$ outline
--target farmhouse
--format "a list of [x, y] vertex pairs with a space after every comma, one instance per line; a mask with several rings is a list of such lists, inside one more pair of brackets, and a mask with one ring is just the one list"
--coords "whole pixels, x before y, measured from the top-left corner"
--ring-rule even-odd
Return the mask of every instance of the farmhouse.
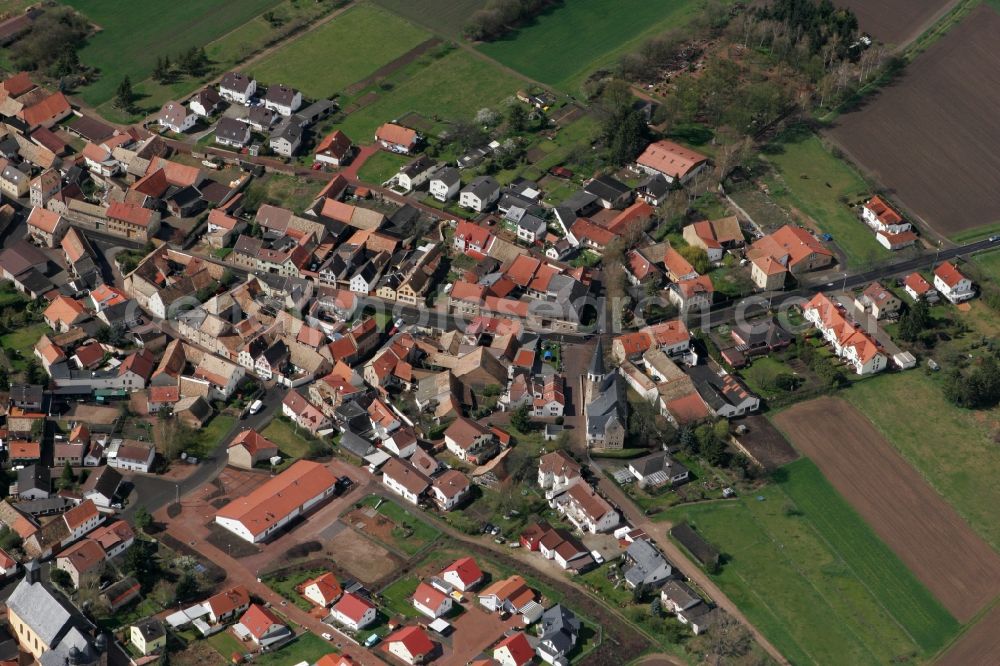
[[215, 522], [240, 537], [252, 543], [262, 542], [271, 537], [276, 531], [296, 517], [305, 513], [333, 495], [336, 487], [336, 477], [326, 466], [310, 461], [300, 460], [247, 495], [232, 501], [216, 513]]
[[969, 278], [962, 274], [952, 262], [943, 262], [934, 269], [934, 288], [949, 301], [954, 304], [969, 300], [975, 295], [972, 282]]
[[847, 320], [841, 308], [824, 294], [818, 293], [803, 308], [803, 316], [819, 330], [838, 356], [844, 359], [858, 375], [871, 374], [883, 370], [887, 364], [887, 357], [880, 349], [877, 341], [862, 328], [857, 328]]
[[106, 211], [107, 223], [106, 232], [114, 234], [129, 239], [134, 239], [140, 242], [147, 242], [153, 238], [159, 230], [161, 221], [159, 212], [128, 203], [113, 202]]
[[650, 174], [660, 174], [670, 183], [677, 181], [684, 185], [707, 165], [708, 160], [706, 156], [668, 140], [660, 140], [649, 145], [638, 158], [635, 166], [636, 170]]
[[62, 241], [69, 228], [68, 222], [60, 215], [44, 208], [34, 207], [30, 212], [27, 222], [28, 232], [32, 240], [48, 248], [53, 248]]
[[707, 253], [709, 261], [715, 262], [721, 261], [726, 250], [741, 247], [744, 243], [744, 238], [738, 219], [734, 216], [712, 220], [703, 220], [684, 227], [683, 232], [683, 238], [690, 245], [703, 248]]

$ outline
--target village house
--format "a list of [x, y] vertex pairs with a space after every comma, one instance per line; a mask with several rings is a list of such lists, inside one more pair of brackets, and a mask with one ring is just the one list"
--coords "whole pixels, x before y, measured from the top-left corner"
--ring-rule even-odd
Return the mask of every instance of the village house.
[[421, 155], [409, 163], [400, 167], [399, 171], [394, 175], [390, 182], [394, 188], [406, 193], [415, 190], [428, 181], [435, 172], [439, 169], [439, 165], [431, 158], [425, 155]]
[[335, 166], [343, 166], [349, 162], [354, 152], [351, 140], [341, 130], [336, 130], [324, 137], [316, 147], [314, 153], [314, 158], [318, 162]]
[[455, 167], [446, 167], [436, 171], [429, 182], [429, 193], [437, 200], [443, 203], [455, 197], [461, 188], [461, 181], [460, 172]]
[[347, 592], [332, 606], [330, 618], [339, 624], [353, 631], [358, 631], [372, 624], [377, 619], [377, 607], [367, 599], [355, 593]]
[[500, 196], [500, 184], [490, 176], [478, 176], [462, 189], [459, 196], [459, 206], [479, 213], [487, 211]]
[[261, 648], [265, 649], [292, 638], [293, 632], [269, 609], [254, 602], [247, 610], [241, 618], [239, 623], [234, 627], [234, 632], [239, 636], [245, 639], [248, 637]]
[[529, 587], [521, 576], [516, 574], [504, 579], [498, 579], [478, 594], [478, 602], [490, 612], [500, 612], [517, 613], [532, 606], [537, 605], [535, 601], [535, 592]]
[[874, 196], [861, 206], [861, 216], [864, 222], [876, 232], [886, 232], [890, 234], [897, 234], [911, 230], [911, 224], [903, 219], [901, 215], [880, 196]]
[[484, 578], [484, 574], [476, 562], [472, 557], [462, 557], [455, 561], [443, 570], [440, 574], [440, 578], [445, 582], [451, 585], [458, 590], [464, 592], [469, 591], [473, 589], [483, 582]]
[[107, 451], [107, 464], [117, 469], [147, 473], [151, 471], [156, 453], [155, 445], [135, 440], [125, 440], [117, 439], [112, 441]]
[[225, 73], [221, 81], [219, 87], [219, 92], [222, 98], [234, 103], [243, 105], [247, 104], [256, 92], [257, 82], [251, 78], [238, 72], [233, 71]]
[[678, 485], [686, 482], [689, 478], [689, 470], [683, 465], [675, 460], [666, 451], [661, 451], [629, 461], [628, 470], [642, 488], [657, 488], [667, 484]]
[[117, 495], [123, 479], [120, 473], [112, 466], [106, 466], [99, 470], [89, 475], [81, 490], [84, 498], [90, 500], [97, 506], [104, 509], [109, 509], [116, 501]]
[[714, 285], [710, 277], [706, 275], [700, 275], [694, 278], [686, 279], [671, 283], [667, 292], [669, 301], [678, 307], [682, 313], [698, 310], [702, 311], [710, 309], [714, 298]]
[[28, 194], [30, 187], [30, 176], [13, 164], [7, 164], [0, 172], [0, 192], [12, 198], [17, 199], [22, 198]]
[[538, 484], [545, 492], [546, 499], [550, 499], [555, 496], [562, 493], [581, 479], [581, 465], [574, 460], [564, 451], [558, 450], [546, 454], [539, 459], [538, 474]]
[[419, 626], [409, 626], [397, 630], [385, 637], [385, 644], [389, 653], [406, 663], [414, 666], [431, 662], [438, 649], [436, 644], [431, 640], [424, 629]]
[[296, 390], [289, 390], [282, 402], [282, 413], [289, 418], [299, 426], [304, 428], [312, 434], [316, 435], [319, 431], [332, 427], [332, 422], [321, 410]]
[[936, 302], [938, 298], [937, 290], [933, 288], [929, 282], [917, 271], [906, 276], [903, 281], [903, 287], [908, 296], [915, 301], [925, 299], [929, 302]]
[[412, 604], [415, 609], [424, 615], [433, 619], [438, 618], [450, 612], [452, 608], [452, 598], [448, 594], [425, 581], [421, 581], [418, 585], [411, 599]]
[[384, 148], [396, 153], [408, 154], [416, 148], [420, 141], [420, 136], [416, 131], [393, 123], [385, 123], [376, 130], [375, 137], [375, 141]]
[[162, 621], [154, 617], [150, 617], [139, 621], [129, 627], [129, 641], [141, 655], [146, 656], [159, 652], [166, 648], [166, 631]]
[[218, 108], [222, 100], [221, 96], [213, 87], [206, 87], [200, 91], [189, 100], [189, 109], [198, 116], [203, 117], [211, 116]]
[[835, 353], [842, 358], [860, 375], [871, 374], [886, 369], [887, 357], [881, 350], [875, 339], [862, 328], [856, 327], [848, 320], [840, 307], [828, 298], [825, 294], [818, 293], [803, 308], [803, 316], [821, 332], [824, 338], [833, 348]]
[[751, 277], [758, 288], [769, 290], [781, 288], [784, 284], [786, 271], [796, 276], [802, 273], [830, 266], [836, 261], [833, 253], [822, 245], [812, 234], [803, 228], [791, 225], [785, 225], [774, 232], [754, 242], [747, 252], [747, 258], [752, 262]]
[[463, 220], [457, 224], [453, 238], [454, 248], [460, 252], [482, 257], [488, 254], [496, 239], [487, 227], [481, 226], [469, 221]]
[[302, 584], [302, 596], [311, 602], [320, 607], [326, 608], [331, 606], [340, 598], [343, 593], [343, 589], [333, 574], [328, 572], [307, 581]]
[[471, 493], [471, 485], [468, 479], [463, 473], [453, 469], [447, 471], [433, 479], [430, 492], [432, 498], [442, 511], [449, 511], [461, 505]]
[[573, 649], [579, 638], [581, 627], [580, 621], [572, 611], [559, 603], [545, 610], [540, 619], [540, 634], [536, 652], [543, 662], [563, 666], [566, 662], [566, 657]]
[[878, 320], [893, 317], [899, 313], [903, 302], [879, 282], [872, 282], [855, 300], [856, 307], [864, 312], [869, 313]]
[[493, 432], [485, 426], [465, 417], [459, 417], [448, 427], [444, 434], [446, 447], [451, 453], [463, 461], [481, 465], [496, 455], [499, 449]]
[[272, 457], [278, 455], [278, 446], [252, 429], [245, 429], [233, 438], [227, 449], [228, 465], [244, 469], [252, 469], [256, 464], [268, 460]]
[[61, 215], [43, 208], [34, 207], [29, 214], [27, 222], [27, 230], [31, 239], [38, 244], [48, 248], [53, 248], [60, 244], [69, 229], [69, 224]]
[[179, 103], [171, 100], [164, 104], [157, 118], [159, 125], [164, 128], [178, 134], [182, 134], [192, 128], [193, 128], [199, 116], [192, 110], [190, 110]]
[[105, 230], [109, 233], [144, 243], [152, 240], [160, 228], [160, 212], [128, 203], [113, 202], [106, 211], [107, 225]]
[[274, 84], [269, 86], [263, 98], [264, 106], [286, 117], [290, 116], [301, 107], [302, 101], [302, 97], [301, 92], [282, 84]]
[[381, 467], [382, 482], [387, 488], [412, 504], [417, 504], [427, 491], [431, 484], [431, 480], [407, 461], [396, 458], [391, 458]]
[[621, 519], [620, 514], [597, 491], [581, 479], [575, 483], [564, 493], [553, 498], [549, 503], [555, 508], [580, 530], [593, 534], [610, 531], [617, 527]]
[[534, 649], [523, 631], [517, 631], [502, 639], [493, 649], [493, 660], [501, 666], [526, 666], [533, 661], [535, 654]]
[[637, 539], [630, 544], [622, 556], [625, 582], [627, 586], [632, 589], [642, 586], [655, 589], [670, 577], [673, 572], [671, 565], [648, 539]]
[[216, 126], [214, 138], [215, 143], [239, 149], [244, 147], [249, 143], [251, 134], [250, 125], [234, 118], [224, 117], [219, 120]]
[[946, 261], [938, 265], [934, 270], [934, 287], [938, 293], [954, 304], [960, 303], [973, 298], [975, 294], [972, 281], [958, 270], [954, 264]]
[[275, 129], [270, 135], [268, 141], [269, 148], [276, 154], [286, 157], [291, 157], [296, 154], [302, 142], [304, 131], [304, 126], [294, 118], [285, 118]]
[[204, 604], [208, 611], [208, 618], [212, 624], [221, 624], [232, 620], [250, 607], [250, 595], [244, 586], [240, 585], [223, 591], [209, 598]]
[[721, 261], [726, 251], [744, 246], [744, 238], [737, 216], [731, 216], [714, 220], [704, 220], [685, 226], [683, 230], [683, 238], [689, 245], [702, 248], [706, 251], [709, 261], [714, 262]]

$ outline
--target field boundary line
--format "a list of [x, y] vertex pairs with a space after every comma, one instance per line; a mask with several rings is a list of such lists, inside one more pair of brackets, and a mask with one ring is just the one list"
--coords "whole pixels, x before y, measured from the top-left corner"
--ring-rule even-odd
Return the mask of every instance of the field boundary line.
[[[795, 572], [823, 601], [838, 618], [840, 614], [832, 604], [826, 594], [816, 587], [815, 583], [803, 573], [801, 569], [794, 564], [789, 557], [784, 555], [784, 545], [776, 538], [770, 536], [772, 543], [778, 546], [776, 550], [780, 552], [782, 558], [791, 570]], [[846, 628], [871, 655], [875, 654], [868, 642], [856, 632], [854, 628], [848, 626], [846, 622], [840, 621], [841, 626]], [[753, 512], [749, 511], [751, 518], [762, 533], [771, 535], [771, 530], [767, 530]], [[784, 496], [795, 505], [794, 500], [779, 488]], [[840, 554], [836, 551], [831, 551], [839, 558]], [[852, 570], [852, 576], [858, 577]]]
[[945, 655], [967, 634], [984, 621], [989, 613], [1000, 605], [1000, 596], [998, 596], [983, 608], [977, 615], [964, 625], [960, 625], [960, 630], [943, 646], [936, 653], [932, 655], [932, 662], [936, 662]]

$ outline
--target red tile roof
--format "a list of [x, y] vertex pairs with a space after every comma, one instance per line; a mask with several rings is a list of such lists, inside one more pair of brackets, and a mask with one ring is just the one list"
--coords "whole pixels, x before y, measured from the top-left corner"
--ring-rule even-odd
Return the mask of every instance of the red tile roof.
[[217, 516], [240, 522], [250, 533], [256, 536], [264, 533], [267, 529], [299, 508], [307, 501], [322, 494], [325, 490], [333, 488], [336, 482], [336, 476], [324, 465], [309, 461], [299, 460], [282, 473], [266, 482], [244, 497], [235, 499], [217, 512]]
[[649, 145], [636, 161], [639, 165], [653, 169], [673, 178], [682, 178], [699, 165], [707, 160], [706, 156], [668, 140], [660, 140]]
[[277, 451], [278, 447], [275, 443], [253, 430], [248, 428], [240, 432], [231, 442], [228, 448], [231, 448], [242, 445], [249, 452], [254, 455], [263, 450], [272, 450]]
[[62, 93], [54, 93], [37, 103], [22, 110], [21, 114], [24, 121], [30, 126], [42, 124], [55, 117], [67, 114], [71, 111], [70, 103]]
[[353, 144], [344, 132], [337, 130], [323, 138], [314, 151], [317, 154], [326, 153], [338, 159], [342, 159], [348, 154]]
[[411, 598], [414, 602], [418, 603], [431, 610], [437, 610], [444, 601], [448, 598], [447, 594], [443, 592], [423, 581], [421, 581], [418, 585], [414, 593]]
[[498, 643], [494, 649], [494, 654], [498, 651], [505, 649], [509, 652], [510, 658], [516, 666], [522, 666], [531, 662], [535, 654], [534, 650], [523, 632], [519, 631], [505, 638]]
[[881, 223], [887, 226], [902, 224], [903, 220], [899, 213], [895, 210], [881, 197], [876, 195], [869, 200], [864, 206], [870, 210]]
[[277, 625], [284, 626], [284, 624], [273, 612], [266, 608], [257, 604], [252, 604], [241, 618], [240, 623], [258, 640], [264, 636], [272, 626]]
[[70, 530], [74, 530], [85, 524], [99, 515], [98, 510], [94, 502], [88, 499], [84, 501], [79, 505], [66, 512], [63, 516], [67, 526]]
[[112, 202], [107, 210], [106, 214], [108, 218], [122, 221], [135, 226], [146, 228], [154, 221], [155, 211], [132, 204], [116, 202]]
[[462, 557], [451, 564], [442, 571], [442, 575], [450, 572], [454, 572], [464, 585], [468, 586], [475, 583], [483, 578], [483, 573], [473, 557]]
[[946, 261], [936, 267], [934, 271], [935, 276], [943, 281], [949, 287], [953, 287], [966, 278], [953, 263]]
[[923, 276], [916, 272], [906, 275], [906, 277], [903, 284], [919, 296], [922, 296], [932, 289], [930, 284]]
[[434, 644], [423, 629], [418, 626], [408, 626], [400, 629], [389, 635], [386, 639], [386, 643], [390, 644], [398, 642], [402, 643], [410, 655], [415, 657], [430, 654], [435, 648]]
[[250, 601], [249, 593], [244, 586], [239, 585], [217, 594], [207, 600], [206, 604], [214, 615], [218, 617], [224, 616], [243, 606], [248, 605]]
[[384, 141], [391, 144], [396, 144], [404, 146], [408, 148], [412, 146], [416, 143], [418, 135], [416, 131], [393, 123], [385, 123], [376, 130], [376, 139], [380, 141]]
[[341, 614], [350, 619], [356, 623], [360, 622], [364, 614], [370, 609], [375, 608], [373, 604], [366, 599], [353, 593], [347, 592], [341, 598], [332, 608], [332, 610]]

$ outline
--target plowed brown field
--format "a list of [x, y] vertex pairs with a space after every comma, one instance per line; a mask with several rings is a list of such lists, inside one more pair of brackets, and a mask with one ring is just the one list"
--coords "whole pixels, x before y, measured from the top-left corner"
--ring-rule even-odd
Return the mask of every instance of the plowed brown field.
[[875, 94], [860, 110], [840, 116], [826, 134], [907, 209], [939, 233], [948, 236], [1000, 221], [1000, 138], [1000, 124], [996, 121], [1000, 100], [1000, 48], [996, 47], [1000, 28], [1000, 14], [983, 3], [908, 66], [899, 80]]
[[1000, 558], [894, 449], [865, 417], [847, 402], [836, 398], [821, 398], [797, 405], [777, 415], [774, 421], [801, 453], [812, 459], [831, 483], [918, 578], [961, 623], [967, 622], [1000, 592]]
[[858, 19], [860, 30], [868, 33], [887, 44], [901, 46], [913, 40], [929, 27], [941, 15], [955, 4], [955, 0], [838, 0], [835, 4], [853, 10]]
[[990, 610], [981, 620], [958, 639], [936, 662], [936, 666], [966, 666], [991, 665], [1000, 663], [1000, 605]]

